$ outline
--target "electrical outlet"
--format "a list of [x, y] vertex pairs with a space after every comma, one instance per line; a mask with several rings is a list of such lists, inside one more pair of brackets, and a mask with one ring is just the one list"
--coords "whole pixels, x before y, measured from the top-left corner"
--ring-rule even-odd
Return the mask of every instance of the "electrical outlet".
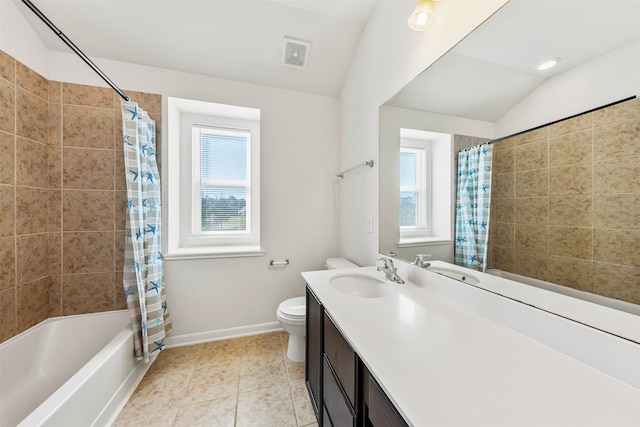
[[373, 233], [373, 220], [372, 216], [367, 216], [366, 223], [367, 232], [369, 233]]

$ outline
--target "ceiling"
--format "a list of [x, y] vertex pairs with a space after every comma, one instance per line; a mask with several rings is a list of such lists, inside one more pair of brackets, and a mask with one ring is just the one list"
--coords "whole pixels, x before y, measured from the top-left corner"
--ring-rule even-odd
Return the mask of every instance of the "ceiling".
[[[102, 58], [225, 78], [330, 96], [338, 96], [365, 24], [379, 0], [68, 0], [31, 0], [35, 5], [70, 39], [91, 59]], [[303, 70], [281, 66], [283, 36], [312, 43], [307, 68]], [[69, 48], [19, 0], [14, 0], [48, 49], [69, 52]]]
[[[552, 1], [532, 0], [512, 0], [491, 18], [430, 67], [390, 100], [387, 104], [418, 110], [491, 122], [495, 122], [547, 79], [640, 38], [640, 0], [556, 0]], [[542, 61], [554, 57], [562, 58], [557, 67], [539, 72], [535, 67]]]

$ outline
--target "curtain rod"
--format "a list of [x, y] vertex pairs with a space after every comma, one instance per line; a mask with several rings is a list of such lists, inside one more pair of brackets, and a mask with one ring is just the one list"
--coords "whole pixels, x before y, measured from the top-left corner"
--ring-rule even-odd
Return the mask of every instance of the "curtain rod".
[[126, 101], [132, 100], [96, 66], [72, 41], [49, 20], [30, 0], [22, 0], [23, 3], [39, 18], [69, 47], [88, 65], [114, 90]]
[[635, 95], [630, 97], [617, 101], [598, 107], [576, 114], [541, 125], [522, 131], [506, 136], [502, 137], [489, 141], [483, 144], [493, 144], [512, 137], [545, 127], [551, 125], [567, 120], [586, 114], [602, 109], [621, 103], [637, 98]]
[[349, 168], [335, 175], [339, 178], [344, 178], [344, 175], [347, 173], [363, 166], [366, 166], [373, 167], [374, 161], [375, 160], [368, 160], [370, 161], [365, 161], [359, 164]]

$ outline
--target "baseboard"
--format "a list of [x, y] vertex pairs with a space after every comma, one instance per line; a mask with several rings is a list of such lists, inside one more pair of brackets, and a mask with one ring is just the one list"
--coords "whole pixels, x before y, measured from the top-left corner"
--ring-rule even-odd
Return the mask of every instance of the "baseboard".
[[282, 327], [278, 321], [265, 323], [217, 330], [207, 331], [189, 334], [175, 335], [171, 335], [165, 339], [166, 348], [171, 348], [197, 344], [228, 339], [261, 334], [278, 331], [282, 331]]

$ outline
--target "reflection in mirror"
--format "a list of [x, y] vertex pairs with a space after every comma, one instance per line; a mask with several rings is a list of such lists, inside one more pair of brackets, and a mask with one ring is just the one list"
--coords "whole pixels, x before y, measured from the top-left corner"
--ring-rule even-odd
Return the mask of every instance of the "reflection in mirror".
[[[453, 227], [456, 153], [464, 148], [517, 133], [494, 144], [489, 250], [487, 260], [489, 268], [554, 283], [563, 287], [640, 305], [640, 119], [640, 101], [636, 99], [546, 126], [544, 125], [640, 94], [640, 1], [595, 1], [578, 3], [571, 1], [537, 2], [512, 0], [493, 16], [380, 108], [380, 253], [396, 252], [399, 259], [413, 262], [416, 254], [431, 254], [431, 259], [454, 263]], [[445, 228], [432, 227], [432, 235], [442, 237], [413, 246], [401, 245], [399, 217], [400, 141], [402, 128], [453, 135], [448, 171], [432, 174], [433, 188], [445, 188], [449, 197], [434, 203], [434, 216], [441, 214], [450, 218]], [[561, 57], [557, 66], [541, 72], [535, 68], [543, 59]]]

